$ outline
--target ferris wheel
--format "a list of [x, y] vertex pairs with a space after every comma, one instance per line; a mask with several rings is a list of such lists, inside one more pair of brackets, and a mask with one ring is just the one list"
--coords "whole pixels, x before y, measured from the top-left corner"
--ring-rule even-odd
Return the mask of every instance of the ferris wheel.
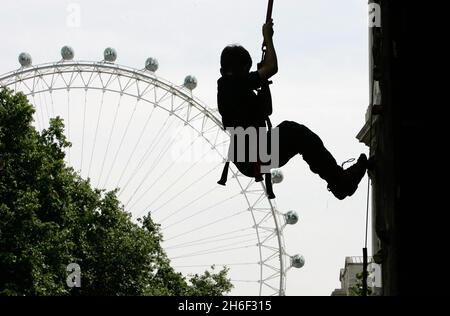
[[[61, 50], [61, 61], [33, 66], [30, 54], [24, 53], [19, 55], [20, 68], [0, 76], [0, 86], [24, 93], [35, 107], [34, 122], [38, 131], [47, 128], [51, 118], [58, 116], [64, 120], [66, 136], [73, 145], [66, 152], [66, 162], [97, 189], [116, 190], [125, 211], [130, 212], [135, 220], [150, 213], [154, 221], [160, 225], [164, 236], [163, 246], [174, 268], [185, 275], [200, 273], [214, 265], [219, 269], [226, 265], [230, 270], [229, 276], [235, 287], [231, 295], [285, 295], [288, 269], [301, 268], [304, 264], [304, 256], [287, 254], [283, 233], [286, 228], [299, 222], [296, 211], [278, 211], [276, 200], [267, 199], [264, 185], [242, 175], [234, 166], [229, 166], [232, 179], [225, 188], [216, 184], [228, 151], [229, 135], [222, 128], [217, 109], [206, 105], [192, 94], [198, 83], [195, 77], [188, 75], [180, 86], [156, 75], [159, 65], [155, 58], [147, 58], [144, 69], [136, 69], [116, 64], [117, 54], [113, 48], [107, 48], [101, 61], [74, 61], [74, 49], [65, 45]], [[272, 181], [276, 184], [284, 179], [280, 170], [272, 170]]]

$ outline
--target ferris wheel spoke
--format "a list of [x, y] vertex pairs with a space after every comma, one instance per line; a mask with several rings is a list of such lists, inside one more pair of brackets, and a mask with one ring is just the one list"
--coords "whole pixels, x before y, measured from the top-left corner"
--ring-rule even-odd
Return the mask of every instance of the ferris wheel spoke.
[[83, 167], [84, 149], [85, 131], [86, 118], [87, 100], [87, 89], [85, 89], [84, 101], [83, 114], [83, 121], [82, 126], [83, 124], [82, 131], [82, 142], [81, 151], [80, 168], [80, 173], [82, 169], [83, 171]]
[[207, 196], [214, 191], [218, 189], [217, 185], [213, 187], [204, 193], [197, 197], [193, 200], [179, 208], [175, 211], [171, 213], [160, 221], [160, 223], [162, 223], [173, 216], [184, 210], [189, 206], [199, 201]]
[[[39, 105], [43, 114], [45, 111], [45, 114], [43, 122], [44, 128], [47, 124], [45, 123], [48, 123], [50, 115], [49, 114], [47, 105], [41, 94], [43, 93], [39, 92], [38, 95], [39, 101]], [[42, 87], [42, 81], [40, 80], [38, 80], [39, 88], [43, 91], [46, 89]]]
[[127, 125], [123, 134], [119, 145], [114, 156], [112, 163], [103, 186], [106, 187], [107, 184], [118, 157], [125, 139], [128, 134], [129, 129], [134, 117], [139, 101], [140, 100], [137, 100], [130, 118], [128, 121]]
[[186, 147], [181, 154], [177, 156], [178, 157], [174, 160], [172, 162], [158, 177], [155, 177], [155, 180], [151, 184], [141, 195], [129, 208], [133, 208], [145, 195], [157, 184], [159, 180], [157, 179], [160, 179], [166, 175], [168, 171], [172, 169], [180, 158], [189, 150], [198, 139], [198, 137], [196, 140], [192, 141], [190, 145]]
[[55, 72], [51, 75], [50, 88], [52, 91], [55, 83], [55, 78], [56, 74]]
[[99, 127], [100, 120], [103, 106], [104, 102], [104, 98], [105, 92], [103, 89], [102, 93], [100, 105], [98, 114], [97, 119], [96, 127], [94, 135], [93, 146], [92, 144], [91, 154], [88, 171], [87, 177], [89, 178], [92, 164], [94, 153], [96, 148], [96, 144]]
[[52, 113], [53, 118], [55, 118], [55, 108], [54, 103], [53, 94], [52, 90], [49, 91], [51, 103]]
[[231, 240], [240, 239], [244, 237], [254, 236], [256, 235], [252, 232], [247, 234], [234, 236], [232, 237], [217, 239], [210, 239], [206, 241], [198, 242], [186, 242], [177, 245], [164, 247], [167, 251], [168, 250], [183, 248], [183, 249], [191, 247], [196, 247], [200, 245], [204, 245], [223, 241], [227, 241]]
[[[162, 197], [182, 179], [186, 176], [186, 174], [190, 172], [195, 166], [199, 164], [202, 159], [209, 153], [207, 151], [201, 158], [196, 161], [179, 176], [172, 182], [154, 199], [144, 208], [148, 209], [154, 204]], [[213, 171], [217, 169], [222, 163], [220, 163], [212, 169], [210, 170], [201, 177], [189, 185], [187, 188], [188, 189], [197, 182], [202, 179]], [[171, 200], [177, 196], [181, 195], [185, 191], [179, 191], [181, 192], [177, 192], [170, 200]], [[158, 181], [156, 179], [154, 183]]]
[[223, 249], [212, 248], [216, 250], [214, 250], [201, 252], [184, 255], [173, 257], [170, 258], [170, 260], [173, 260], [183, 258], [187, 258], [191, 257], [202, 256], [215, 253], [220, 253], [238, 250], [252, 248], [257, 246], [253, 244], [254, 245], [249, 245], [231, 248]]
[[47, 118], [47, 117], [45, 113], [45, 109], [43, 104], [41, 94], [38, 92], [34, 92], [36, 93], [38, 97], [38, 101], [36, 104], [37, 107], [39, 107], [39, 110], [41, 114], [41, 128], [44, 129], [46, 128]]
[[44, 78], [43, 76], [41, 79], [42, 94], [41, 92], [43, 98], [47, 114], [48, 119], [53, 118], [54, 116], [54, 111], [50, 112], [49, 108], [49, 104], [47, 98], [47, 93], [43, 93], [47, 91], [48, 91], [49, 87], [47, 83]]
[[[176, 135], [171, 141], [170, 137], [163, 146], [157, 157], [153, 162], [145, 175], [142, 179], [138, 186], [135, 190], [133, 194], [130, 198], [126, 204], [126, 206], [127, 206], [141, 188], [150, 175], [152, 174], [172, 145], [177, 139], [178, 135], [180, 134], [184, 127], [184, 126], [179, 129], [179, 130]], [[141, 195], [140, 199], [145, 193]]]
[[[237, 197], [241, 195], [241, 193], [240, 193], [232, 195], [232, 196], [215, 203], [195, 213], [180, 220], [164, 227], [167, 229], [174, 226], [184, 222], [208, 211], [216, 207]], [[160, 223], [161, 223], [164, 221], [162, 220]]]
[[[234, 266], [246, 266], [259, 265], [259, 263], [257, 262], [245, 262], [239, 263], [214, 263], [213, 266], [225, 266], [229, 267]], [[207, 268], [211, 267], [211, 264], [202, 264], [204, 265], [198, 264], [200, 265], [173, 265], [173, 268], [177, 269], [184, 268]], [[256, 282], [254, 279], [253, 281], [249, 281], [252, 282]], [[232, 280], [233, 282], [235, 281], [233, 280]]]
[[260, 282], [255, 280], [251, 280], [235, 279], [231, 279], [229, 280], [233, 283], [258, 283]]
[[[209, 240], [217, 238], [235, 234], [238, 233], [240, 233], [251, 230], [255, 230], [254, 229], [253, 227], [244, 227], [246, 228], [237, 229], [223, 233], [211, 235], [198, 239], [190, 241], [184, 241], [181, 243], [171, 245], [173, 246], [168, 246], [164, 248], [175, 246], [181, 246], [186, 244], [187, 245], [193, 243], [195, 243]], [[168, 242], [164, 240], [164, 244], [166, 242]]]
[[[70, 88], [67, 88], [67, 129], [66, 127], [67, 133], [66, 131], [67, 138], [69, 141], [69, 142], [71, 141], [70, 126]], [[71, 159], [71, 146], [69, 146], [68, 149], [68, 161], [70, 165]]]
[[[254, 238], [248, 239], [241, 241], [237, 241], [227, 244], [220, 246], [216, 246], [212, 248], [209, 248], [188, 253], [184, 254], [181, 254], [174, 257], [170, 257], [171, 261], [172, 260], [179, 258], [185, 258], [189, 257], [198, 256], [214, 253], [224, 252], [234, 250], [255, 247], [257, 247], [256, 241], [254, 236]], [[236, 245], [241, 245], [244, 244], [244, 245], [245, 246], [229, 248]], [[252, 244], [247, 244], [250, 243]]]
[[[176, 197], [180, 196], [189, 189], [202, 180], [202, 179], [223, 164], [221, 163], [220, 163], [204, 174], [203, 174], [195, 180], [186, 186], [185, 186], [183, 190], [177, 192], [172, 196], [165, 202], [157, 208], [151, 212], [154, 214], [162, 208], [164, 207], [175, 199]], [[171, 184], [154, 200], [143, 210], [148, 209], [162, 196], [171, 188], [176, 184], [189, 172], [200, 162], [198, 161], [197, 161], [180, 176]]]
[[36, 120], [39, 130], [41, 130], [44, 128], [42, 127], [41, 126], [41, 119], [39, 117], [37, 106], [37, 105], [34, 94], [32, 94], [33, 104], [33, 106], [35, 110], [35, 114]]
[[[51, 97], [51, 89], [47, 82], [44, 79], [43, 81], [45, 84], [45, 89], [42, 91], [47, 91], [50, 95], [50, 102], [48, 102], [47, 97], [47, 93], [43, 93], [43, 96], [46, 104], [49, 105], [51, 112], [51, 118], [55, 118], [55, 114], [53, 100]], [[50, 111], [49, 112], [50, 114]]]
[[153, 116], [154, 110], [155, 112], [156, 107], [153, 107], [153, 108], [149, 115], [143, 128], [142, 129], [137, 141], [133, 148], [125, 165], [115, 187], [119, 187], [124, 175], [130, 164], [132, 157], [134, 157], [135, 151], [136, 151], [147, 128]]
[[48, 118], [52, 117], [53, 119], [55, 116], [55, 114], [53, 101], [51, 98], [51, 116], [48, 107], [47, 94], [43, 92], [49, 92], [51, 96], [52, 89], [51, 85], [48, 84], [45, 77], [41, 75], [40, 78], [40, 82], [41, 92], [43, 95], [45, 106], [47, 112]]
[[122, 95], [120, 95], [119, 100], [115, 113], [112, 125], [110, 131], [107, 145], [106, 150], [104, 155], [100, 173], [98, 178], [98, 182], [97, 186], [100, 186], [101, 180], [103, 173], [104, 167], [109, 150], [112, 138], [118, 115], [121, 104], [122, 99]]
[[125, 185], [122, 189], [119, 194], [119, 197], [124, 193], [128, 186], [142, 166], [143, 162], [144, 163], [148, 156], [150, 156], [154, 149], [161, 140], [160, 135], [163, 133], [164, 129], [168, 122], [170, 118], [170, 116], [168, 116], [161, 127], [148, 146], [146, 151], [141, 158], [139, 162], [132, 173]]
[[248, 212], [248, 209], [246, 209], [235, 213], [211, 222], [207, 224], [199, 226], [195, 228], [166, 239], [166, 242], [186, 235], [198, 230], [202, 229], [206, 227], [209, 227], [214, 224], [228, 220], [232, 218], [240, 215], [246, 212]]
[[[185, 126], [182, 126], [177, 132], [175, 136], [171, 138], [173, 139], [168, 138], [162, 147], [157, 157], [153, 162], [148, 172], [151, 173], [156, 169], [156, 166], [158, 166], [162, 159], [167, 153], [172, 146], [177, 140], [177, 138], [183, 130]], [[146, 179], [147, 178], [149, 174], [147, 174], [145, 178]]]

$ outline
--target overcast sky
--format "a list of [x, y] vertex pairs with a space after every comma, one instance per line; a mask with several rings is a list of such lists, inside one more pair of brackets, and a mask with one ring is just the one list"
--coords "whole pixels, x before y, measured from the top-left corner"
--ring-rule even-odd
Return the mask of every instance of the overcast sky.
[[[198, 78], [199, 86], [193, 93], [210, 107], [216, 107], [216, 84], [219, 74], [219, 57], [223, 46], [232, 43], [242, 44], [251, 52], [255, 66], [261, 55], [261, 27], [265, 17], [267, 0], [159, 0], [59, 1], [3, 0], [0, 15], [0, 28], [3, 34], [0, 55], [0, 74], [18, 68], [17, 56], [24, 50], [32, 55], [34, 64], [60, 60], [59, 49], [66, 44], [75, 48], [76, 60], [101, 60], [104, 48], [110, 46], [116, 48], [118, 55], [117, 63], [141, 69], [147, 57], [156, 57], [161, 65], [157, 75], [179, 84], [190, 73]], [[277, 124], [286, 119], [296, 121], [307, 126], [318, 134], [340, 163], [368, 150], [355, 137], [364, 124], [364, 117], [368, 104], [368, 51], [367, 2], [358, 0], [275, 0], [274, 16], [274, 39], [279, 61], [279, 72], [273, 79], [272, 89], [274, 109], [272, 123]], [[290, 271], [287, 284], [287, 295], [329, 295], [339, 284], [339, 269], [343, 267], [345, 256], [361, 256], [364, 244], [365, 206], [367, 179], [363, 181], [354, 197], [339, 202], [327, 191], [325, 182], [311, 172], [304, 161], [299, 156], [284, 167], [285, 181], [276, 188], [279, 209], [296, 210], [300, 216], [300, 223], [286, 231], [285, 236], [289, 254], [302, 253], [307, 260], [304, 269]], [[76, 14], [80, 9], [79, 22]]]

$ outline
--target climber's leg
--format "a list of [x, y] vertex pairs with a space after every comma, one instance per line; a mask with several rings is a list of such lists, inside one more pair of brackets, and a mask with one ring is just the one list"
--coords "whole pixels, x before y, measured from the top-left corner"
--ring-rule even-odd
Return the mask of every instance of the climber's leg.
[[338, 166], [336, 161], [329, 151], [325, 148], [322, 141], [318, 136], [305, 126], [292, 121], [285, 121], [276, 127], [279, 129], [279, 148], [280, 166], [284, 165], [293, 157], [298, 154], [302, 155], [304, 160], [307, 162], [312, 172], [316, 173], [323, 179], [327, 181], [340, 175], [343, 169]]
[[317, 174], [328, 183], [328, 187], [338, 199], [342, 199], [353, 194], [365, 173], [366, 169], [367, 160], [363, 154], [356, 164], [344, 171], [337, 163], [331, 153], [327, 150], [319, 137], [305, 126], [291, 121], [285, 121], [276, 127], [279, 129], [279, 150], [280, 166], [284, 165], [293, 157], [298, 154], [302, 155], [304, 160], [307, 162], [312, 172]]

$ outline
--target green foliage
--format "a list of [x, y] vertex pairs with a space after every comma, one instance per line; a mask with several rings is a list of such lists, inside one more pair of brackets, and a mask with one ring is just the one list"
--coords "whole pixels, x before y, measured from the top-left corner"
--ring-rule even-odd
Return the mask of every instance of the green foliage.
[[[357, 281], [356, 285], [350, 288], [350, 296], [363, 296], [363, 272], [356, 274]], [[373, 295], [372, 294], [372, 290], [369, 288], [367, 288], [367, 296]]]
[[[232, 287], [225, 269], [217, 273], [207, 271], [202, 275], [195, 275], [188, 280], [170, 266], [170, 262], [161, 246], [162, 236], [159, 225], [155, 224], [149, 215], [135, 223], [131, 220], [131, 215], [125, 212], [116, 195], [116, 191], [106, 192], [91, 188], [90, 183], [64, 164], [64, 148], [71, 145], [65, 137], [63, 121], [58, 117], [51, 120], [49, 128], [39, 133], [32, 126], [33, 108], [22, 93], [15, 94], [4, 88], [0, 92], [0, 295], [222, 295], [230, 291]], [[66, 268], [69, 263], [78, 263], [81, 268], [81, 288], [69, 288], [66, 284], [67, 273]]]
[[[190, 295], [199, 296], [221, 296], [223, 291], [228, 292], [232, 289], [232, 285], [227, 279], [227, 274], [228, 270], [225, 269], [216, 274], [207, 271], [202, 275], [195, 274], [190, 280], [192, 284], [191, 291]], [[216, 268], [212, 265], [211, 270], [213, 270]]]

